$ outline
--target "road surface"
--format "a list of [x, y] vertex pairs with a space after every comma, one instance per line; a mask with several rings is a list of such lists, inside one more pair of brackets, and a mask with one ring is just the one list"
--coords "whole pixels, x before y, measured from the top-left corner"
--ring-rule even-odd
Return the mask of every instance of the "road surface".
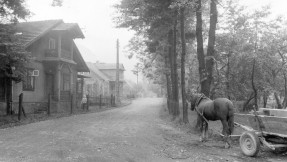
[[[133, 101], [132, 105], [103, 112], [78, 115], [46, 121], [10, 128], [0, 130], [0, 161], [10, 162], [18, 161], [37, 162], [56, 161], [63, 162], [67, 161], [92, 162], [97, 161], [101, 162], [110, 161], [125, 161], [129, 162], [140, 161], [237, 161], [257, 161], [257, 159], [246, 158], [237, 150], [229, 150], [223, 149], [225, 143], [221, 142], [205, 144], [199, 143], [197, 135], [184, 133], [177, 128], [172, 126], [169, 122], [160, 118], [160, 112], [162, 112], [163, 99], [154, 98], [148, 99], [141, 99]], [[267, 159], [258, 159], [258, 161], [264, 161]]]

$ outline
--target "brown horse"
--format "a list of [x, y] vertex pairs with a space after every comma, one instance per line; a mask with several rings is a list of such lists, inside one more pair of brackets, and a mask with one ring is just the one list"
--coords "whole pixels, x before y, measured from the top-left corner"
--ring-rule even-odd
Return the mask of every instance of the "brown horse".
[[234, 128], [234, 108], [233, 104], [229, 99], [225, 98], [218, 98], [214, 100], [209, 99], [209, 98], [202, 94], [195, 94], [190, 96], [191, 109], [192, 111], [196, 110], [198, 115], [197, 120], [197, 121], [200, 125], [201, 135], [200, 141], [205, 141], [206, 139], [208, 127], [208, 122], [209, 120], [213, 121], [220, 120], [222, 124], [223, 128], [222, 133], [224, 135], [226, 144], [225, 146], [226, 148], [230, 147], [229, 137], [232, 133]]

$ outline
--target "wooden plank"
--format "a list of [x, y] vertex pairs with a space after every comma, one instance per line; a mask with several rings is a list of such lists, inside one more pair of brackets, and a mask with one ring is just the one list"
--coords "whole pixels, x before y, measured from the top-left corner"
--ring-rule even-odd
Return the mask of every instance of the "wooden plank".
[[[259, 118], [262, 122], [264, 126], [264, 128], [262, 131], [275, 133], [278, 134], [287, 134], [287, 118], [283, 117], [270, 116], [258, 115]], [[235, 122], [239, 123], [242, 125], [251, 127], [255, 130], [259, 131], [260, 129], [259, 125], [254, 114], [242, 114], [236, 113], [235, 116]]]

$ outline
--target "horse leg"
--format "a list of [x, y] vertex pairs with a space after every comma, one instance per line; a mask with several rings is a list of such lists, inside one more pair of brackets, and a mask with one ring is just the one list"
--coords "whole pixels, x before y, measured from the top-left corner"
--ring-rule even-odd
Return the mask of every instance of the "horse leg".
[[204, 122], [204, 136], [205, 142], [208, 138], [208, 124], [205, 120]]
[[225, 148], [229, 148], [230, 146], [230, 144], [228, 140], [229, 136], [229, 132], [228, 134], [229, 130], [228, 123], [226, 120], [221, 120], [223, 128], [222, 133], [224, 135], [225, 147]]
[[204, 142], [204, 129], [205, 131], [204, 125], [204, 121], [201, 119], [203, 118], [198, 116], [197, 121], [198, 125], [199, 123], [198, 127], [199, 125], [201, 135], [200, 136], [200, 142]]
[[201, 130], [202, 128], [201, 133], [201, 142], [205, 142], [207, 138], [207, 134], [208, 124], [206, 121], [202, 121], [202, 125]]

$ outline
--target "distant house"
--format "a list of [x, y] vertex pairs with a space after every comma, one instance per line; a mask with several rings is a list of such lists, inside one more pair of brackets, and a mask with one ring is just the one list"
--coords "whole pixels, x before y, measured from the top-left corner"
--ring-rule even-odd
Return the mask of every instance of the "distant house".
[[85, 80], [84, 92], [85, 94], [89, 94], [92, 97], [96, 97], [100, 95], [107, 96], [111, 95], [110, 94], [109, 87], [110, 78], [107, 75], [100, 71], [94, 63], [87, 62], [87, 64], [90, 70], [90, 74], [88, 76], [89, 78]]
[[[78, 77], [82, 77], [77, 72], [90, 72], [78, 49], [73, 40], [77, 38], [85, 38], [77, 23], [65, 23], [61, 20], [47, 20], [45, 21], [39, 21], [19, 23], [16, 28], [17, 32], [21, 34], [20, 39], [20, 43], [24, 45], [27, 51], [31, 53], [32, 57], [32, 61], [27, 65], [28, 69], [23, 82], [17, 83], [13, 83], [13, 88], [12, 95], [13, 99], [12, 102], [17, 104], [13, 105], [14, 111], [17, 107], [18, 97], [19, 93], [24, 93], [24, 107], [27, 112], [34, 112], [38, 107], [42, 107], [47, 103], [48, 95], [52, 95], [52, 99], [55, 104], [53, 111], [64, 111], [64, 106], [62, 101], [71, 99], [72, 93], [75, 100], [79, 101], [83, 96], [77, 96], [77, 92], [81, 91], [80, 86], [77, 86]], [[6, 91], [1, 90], [0, 93], [6, 93]], [[5, 108], [0, 107], [1, 111]], [[1, 85], [1, 77], [0, 79], [0, 87]]]
[[[109, 80], [109, 93], [115, 95], [116, 93], [116, 69], [117, 71], [116, 64], [114, 63], [100, 63], [98, 62], [94, 64], [99, 70], [107, 76], [108, 76]], [[123, 96], [123, 86], [125, 82], [124, 77], [124, 73], [125, 69], [123, 64], [119, 64], [119, 86], [120, 96]]]

